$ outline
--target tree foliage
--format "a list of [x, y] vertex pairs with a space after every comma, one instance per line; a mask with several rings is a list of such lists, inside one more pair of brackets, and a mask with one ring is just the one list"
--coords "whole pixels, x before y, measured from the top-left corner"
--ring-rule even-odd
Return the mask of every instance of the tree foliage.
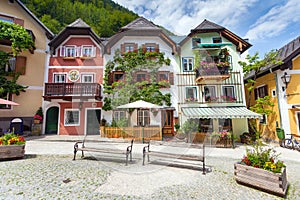
[[63, 29], [67, 25], [73, 22], [78, 18], [83, 19], [86, 23], [90, 25], [97, 34], [102, 37], [108, 37], [112, 35], [118, 31], [122, 27], [129, 23], [138, 17], [138, 15], [119, 5], [110, 0], [24, 0], [22, 2], [53, 32], [53, 33], [57, 33]]
[[20, 74], [12, 71], [8, 72], [6, 69], [9, 64], [9, 59], [16, 56], [23, 51], [28, 50], [33, 50], [35, 47], [34, 43], [31, 37], [27, 31], [23, 27], [18, 25], [0, 21], [0, 40], [6, 40], [11, 42], [11, 52], [0, 51], [0, 96], [5, 98], [8, 93], [13, 94], [19, 95], [21, 91], [24, 92], [27, 87], [17, 84], [17, 81]]
[[[171, 106], [171, 93], [163, 94], [160, 90], [161, 87], [165, 86], [170, 83], [161, 82], [157, 82], [157, 77], [156, 77], [158, 69], [163, 65], [170, 65], [170, 58], [164, 58], [164, 53], [150, 52], [143, 52], [141, 48], [137, 53], [135, 52], [131, 52], [121, 55], [119, 51], [116, 51], [114, 58], [114, 60], [107, 63], [105, 68], [104, 85], [104, 92], [108, 96], [104, 99], [104, 103], [103, 110], [111, 110], [116, 107], [120, 105], [132, 102], [139, 100], [143, 100], [149, 102], [159, 105], [163, 105], [164, 101], [167, 106]], [[109, 74], [114, 71], [121, 71], [126, 72], [122, 80], [123, 81], [115, 82], [110, 86], [109, 79]], [[136, 72], [146, 70], [150, 75], [150, 81], [146, 80], [138, 82], [134, 79]]]

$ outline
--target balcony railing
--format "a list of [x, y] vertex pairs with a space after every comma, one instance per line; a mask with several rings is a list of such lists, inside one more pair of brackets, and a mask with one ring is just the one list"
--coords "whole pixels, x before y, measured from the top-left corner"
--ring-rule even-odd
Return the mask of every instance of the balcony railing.
[[230, 77], [229, 68], [229, 63], [209, 63], [195, 69], [196, 75], [196, 82], [198, 83], [205, 80], [224, 80]]
[[95, 98], [96, 100], [100, 100], [102, 99], [101, 92], [101, 85], [96, 83], [46, 83], [45, 86], [45, 92], [44, 96], [45, 100], [51, 101], [51, 99], [56, 99], [71, 100], [76, 98], [79, 99], [88, 99]]

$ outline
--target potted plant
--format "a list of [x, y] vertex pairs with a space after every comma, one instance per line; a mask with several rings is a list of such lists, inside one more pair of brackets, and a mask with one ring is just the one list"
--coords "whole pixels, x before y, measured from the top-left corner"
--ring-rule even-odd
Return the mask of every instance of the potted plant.
[[41, 123], [43, 119], [43, 111], [41, 106], [36, 112], [33, 118], [34, 118], [34, 123], [37, 124]]
[[21, 136], [17, 135], [12, 132], [13, 133], [7, 133], [0, 137], [0, 160], [7, 159], [23, 158], [24, 157], [25, 149], [25, 140], [23, 136]]
[[264, 148], [259, 140], [253, 147], [252, 149], [246, 149], [246, 155], [239, 162], [234, 164], [234, 173], [237, 183], [252, 187], [280, 196], [284, 197], [286, 195], [288, 184], [286, 174], [286, 167], [284, 163], [280, 160], [278, 158], [279, 155], [271, 148]]

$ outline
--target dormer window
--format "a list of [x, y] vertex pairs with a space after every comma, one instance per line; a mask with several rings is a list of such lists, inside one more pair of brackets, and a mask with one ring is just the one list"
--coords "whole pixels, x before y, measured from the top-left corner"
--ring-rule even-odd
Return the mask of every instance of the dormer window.
[[154, 43], [147, 43], [142, 45], [143, 52], [159, 52], [159, 45]]
[[148, 45], [150, 46], [146, 46], [146, 52], [155, 52], [155, 46], [152, 46]]
[[81, 57], [95, 57], [95, 48], [92, 46], [82, 46], [82, 53]]
[[138, 44], [134, 43], [123, 43], [125, 44], [121, 44], [121, 54], [132, 52], [137, 52], [138, 46]]
[[126, 45], [125, 47], [125, 51], [126, 53], [131, 52], [135, 51], [134, 50], [134, 46], [132, 45]]
[[61, 49], [61, 56], [64, 57], [76, 57], [76, 46], [62, 46]]
[[212, 37], [213, 43], [222, 43], [222, 38], [220, 37], [214, 37], [213, 39]]

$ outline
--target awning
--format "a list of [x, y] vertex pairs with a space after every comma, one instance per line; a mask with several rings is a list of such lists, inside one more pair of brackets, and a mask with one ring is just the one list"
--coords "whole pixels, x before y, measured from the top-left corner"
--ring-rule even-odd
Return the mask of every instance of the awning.
[[186, 108], [182, 108], [182, 111], [184, 115], [190, 118], [216, 118], [214, 119], [223, 118], [262, 118], [262, 115], [256, 113], [250, 110], [249, 110], [245, 107], [196, 107], [188, 107]]

